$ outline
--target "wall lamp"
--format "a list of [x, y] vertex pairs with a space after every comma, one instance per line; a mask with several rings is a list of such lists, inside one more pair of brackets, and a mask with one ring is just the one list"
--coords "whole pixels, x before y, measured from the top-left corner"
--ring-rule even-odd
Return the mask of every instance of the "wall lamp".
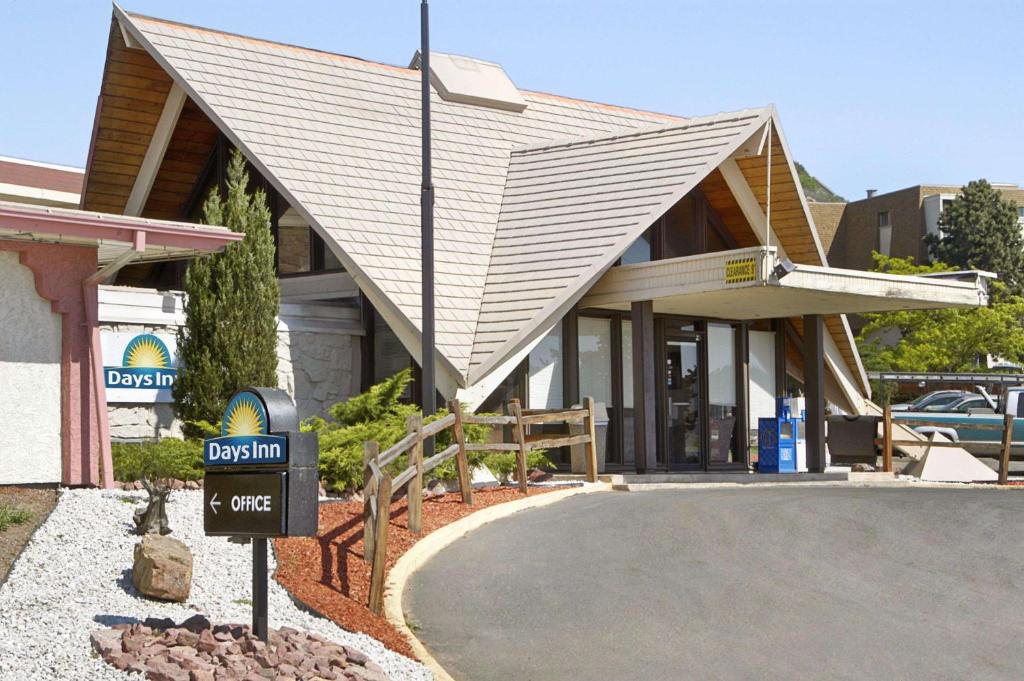
[[772, 274], [776, 280], [780, 280], [796, 269], [796, 265], [788, 258], [784, 258], [774, 267]]

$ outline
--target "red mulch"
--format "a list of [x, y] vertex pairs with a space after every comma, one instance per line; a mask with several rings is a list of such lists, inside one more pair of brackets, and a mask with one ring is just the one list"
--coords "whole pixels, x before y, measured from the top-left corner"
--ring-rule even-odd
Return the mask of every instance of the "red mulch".
[[[382, 616], [374, 615], [367, 607], [371, 567], [363, 558], [363, 502], [321, 503], [318, 536], [314, 538], [287, 538], [274, 540], [278, 565], [276, 578], [293, 596], [346, 629], [368, 634], [396, 652], [413, 658], [413, 653], [403, 635]], [[460, 493], [450, 493], [423, 501], [423, 533], [414, 536], [407, 528], [407, 499], [391, 504], [387, 558], [387, 570], [423, 536], [475, 511], [522, 497], [516, 488], [474, 490], [472, 507], [461, 503]], [[534, 487], [529, 490], [530, 495], [551, 491], [552, 487]]]

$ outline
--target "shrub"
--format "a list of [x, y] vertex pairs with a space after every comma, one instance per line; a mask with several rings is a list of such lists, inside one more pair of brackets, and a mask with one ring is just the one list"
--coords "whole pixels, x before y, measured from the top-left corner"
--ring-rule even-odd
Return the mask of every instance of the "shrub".
[[202, 441], [193, 439], [185, 440], [167, 438], [157, 441], [137, 444], [115, 443], [111, 446], [115, 479], [122, 482], [133, 482], [140, 479], [145, 475], [149, 480], [168, 479], [193, 480], [202, 478], [204, 474]]
[[31, 519], [32, 515], [30, 511], [10, 504], [0, 504], [0, 532], [5, 531], [8, 527], [26, 522]]
[[[498, 452], [486, 455], [483, 462], [502, 484], [506, 484], [516, 468], [516, 454], [512, 452]], [[527, 469], [541, 469], [550, 470], [556, 467], [546, 455], [545, 450], [534, 450], [527, 453]]]
[[[320, 440], [320, 477], [325, 487], [336, 492], [359, 488], [363, 483], [363, 443], [368, 440], [376, 440], [382, 452], [407, 435], [407, 418], [420, 412], [417, 406], [398, 402], [411, 380], [411, 372], [406, 369], [344, 402], [336, 404], [329, 409], [330, 420], [314, 417], [303, 421], [302, 430], [318, 432]], [[483, 442], [488, 438], [490, 427], [468, 424], [463, 428], [467, 442]], [[454, 462], [449, 461], [430, 472], [435, 478], [448, 479], [455, 477]], [[450, 428], [435, 438], [437, 452], [452, 444], [452, 432]], [[394, 475], [407, 467], [407, 455], [402, 455], [388, 469]], [[482, 453], [470, 452], [470, 465], [479, 464], [484, 458]], [[447, 410], [442, 409], [425, 421], [429, 423], [448, 415]]]

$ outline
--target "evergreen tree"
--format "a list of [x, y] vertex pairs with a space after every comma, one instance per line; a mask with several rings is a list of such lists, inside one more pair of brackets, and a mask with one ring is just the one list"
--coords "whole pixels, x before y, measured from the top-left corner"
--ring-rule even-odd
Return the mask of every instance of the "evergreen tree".
[[204, 224], [224, 226], [245, 234], [243, 241], [229, 245], [223, 253], [196, 259], [189, 264], [185, 279], [185, 325], [179, 328], [177, 338], [180, 367], [173, 391], [176, 414], [186, 423], [199, 421], [218, 422], [232, 392], [244, 386], [277, 386], [276, 326], [279, 303], [279, 289], [274, 267], [274, 247], [265, 193], [261, 189], [250, 195], [247, 191], [249, 179], [244, 157], [235, 149], [227, 169], [227, 198], [223, 199], [218, 189], [213, 189], [204, 204]]
[[941, 235], [927, 235], [926, 240], [932, 255], [938, 260], [961, 269], [980, 269], [997, 273], [1008, 294], [1019, 295], [1024, 294], [1024, 245], [1015, 204], [1005, 199], [986, 180], [971, 181], [949, 206], [943, 210], [938, 222]]

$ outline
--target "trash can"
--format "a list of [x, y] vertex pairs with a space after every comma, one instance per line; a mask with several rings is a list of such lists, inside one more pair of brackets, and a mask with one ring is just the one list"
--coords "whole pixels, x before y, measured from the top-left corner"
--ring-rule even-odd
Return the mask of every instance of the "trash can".
[[796, 448], [796, 441], [798, 430], [798, 421], [794, 418], [771, 417], [758, 419], [758, 473], [797, 473]]
[[[609, 418], [606, 404], [602, 402], [595, 402], [595, 419], [596, 453], [598, 473], [605, 473], [609, 425]], [[586, 473], [586, 445], [572, 445], [570, 449], [570, 465], [572, 473]], [[570, 423], [569, 428], [570, 435], [584, 434], [584, 425], [580, 423]], [[581, 405], [573, 405], [571, 409], [582, 409]]]
[[835, 415], [827, 417], [827, 443], [832, 463], [836, 465], [851, 466], [857, 464], [877, 465], [877, 450], [874, 441], [878, 434], [881, 417], [876, 415]]

